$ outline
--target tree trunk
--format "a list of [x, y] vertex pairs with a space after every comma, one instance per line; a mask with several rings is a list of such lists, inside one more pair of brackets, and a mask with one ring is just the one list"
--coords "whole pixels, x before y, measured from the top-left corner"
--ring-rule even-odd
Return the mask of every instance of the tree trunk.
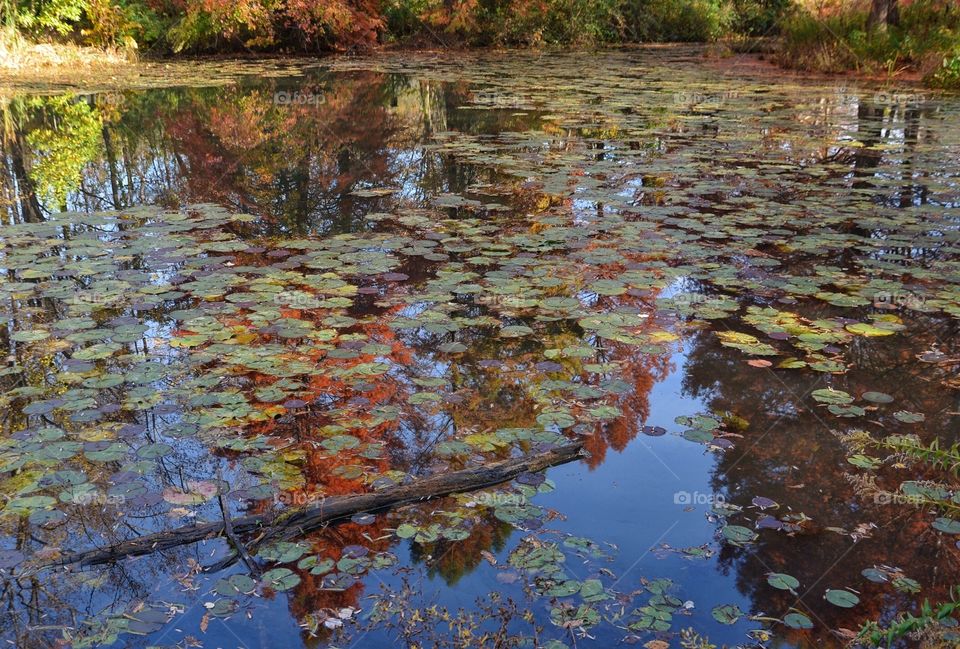
[[868, 29], [884, 32], [888, 25], [895, 25], [899, 24], [899, 13], [898, 0], [873, 0], [870, 14], [868, 20]]
[[[304, 507], [277, 513], [245, 516], [231, 520], [232, 533], [238, 535], [259, 532], [264, 536], [260, 542], [297, 537], [333, 522], [349, 518], [359, 513], [379, 512], [418, 502], [453, 494], [473, 491], [503, 483], [525, 473], [541, 471], [549, 467], [570, 462], [583, 456], [583, 444], [578, 442], [553, 449], [540, 454], [511, 459], [481, 466], [442, 474], [373, 492], [346, 496], [333, 496]], [[42, 567], [76, 564], [87, 566], [108, 563], [125, 557], [148, 554], [217, 537], [225, 533], [225, 522], [220, 521], [185, 526], [168, 531], [145, 535], [108, 546], [66, 555]]]
[[25, 138], [18, 125], [13, 130], [13, 135], [9, 142], [13, 169], [16, 182], [16, 190], [19, 194], [20, 200], [20, 219], [26, 223], [39, 223], [45, 220], [40, 204], [35, 192], [34, 184], [26, 168], [26, 153]]

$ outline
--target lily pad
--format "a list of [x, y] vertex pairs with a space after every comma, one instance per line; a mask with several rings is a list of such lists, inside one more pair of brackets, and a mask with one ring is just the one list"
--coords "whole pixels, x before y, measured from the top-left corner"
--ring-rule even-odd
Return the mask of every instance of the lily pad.
[[847, 590], [830, 589], [825, 592], [824, 596], [827, 601], [836, 606], [844, 608], [851, 608], [857, 605], [860, 600], [858, 596]]

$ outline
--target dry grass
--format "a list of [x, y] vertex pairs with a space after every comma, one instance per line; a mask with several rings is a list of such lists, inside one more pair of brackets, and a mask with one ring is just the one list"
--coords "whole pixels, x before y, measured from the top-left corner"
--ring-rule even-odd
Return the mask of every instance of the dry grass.
[[19, 81], [56, 82], [88, 77], [121, 76], [134, 73], [137, 67], [137, 56], [132, 52], [80, 46], [66, 43], [33, 43], [14, 35], [0, 33], [0, 80]]

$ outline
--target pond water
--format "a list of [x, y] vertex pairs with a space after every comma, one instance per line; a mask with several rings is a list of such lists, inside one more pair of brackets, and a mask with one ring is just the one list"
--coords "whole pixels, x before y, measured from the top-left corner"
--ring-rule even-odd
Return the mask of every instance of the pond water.
[[[401, 54], [311, 62], [230, 64], [230, 75], [89, 94], [20, 94], [5, 99], [0, 240], [3, 435], [0, 443], [2, 638], [12, 646], [423, 647], [703, 646], [842, 647], [870, 620], [886, 625], [921, 602], [948, 603], [960, 577], [957, 469], [960, 284], [960, 99], [895, 89], [729, 72], [689, 50], [660, 48], [596, 53]], [[69, 554], [202, 521], [273, 512], [563, 445], [582, 441], [587, 457], [501, 486], [353, 519], [278, 542], [243, 536], [253, 555], [248, 567], [221, 537], [96, 566], [52, 566]], [[960, 646], [948, 615], [897, 646]]]

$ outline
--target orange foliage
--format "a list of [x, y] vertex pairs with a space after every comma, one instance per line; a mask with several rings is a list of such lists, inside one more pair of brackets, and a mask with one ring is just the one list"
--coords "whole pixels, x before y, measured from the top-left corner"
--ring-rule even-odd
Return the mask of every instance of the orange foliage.
[[289, 24], [297, 29], [305, 42], [312, 44], [328, 44], [342, 50], [366, 47], [376, 43], [384, 25], [377, 2], [370, 0], [288, 0], [285, 5], [285, 17]]

